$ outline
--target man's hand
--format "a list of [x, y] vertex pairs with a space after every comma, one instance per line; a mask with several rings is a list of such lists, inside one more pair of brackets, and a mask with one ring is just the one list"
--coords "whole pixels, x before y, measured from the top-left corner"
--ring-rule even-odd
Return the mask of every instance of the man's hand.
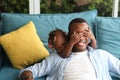
[[91, 30], [91, 29], [84, 31], [83, 34], [84, 36], [91, 40], [92, 41], [88, 44], [93, 48], [96, 49], [96, 40]]
[[21, 74], [20, 79], [21, 80], [34, 80], [33, 77], [33, 75], [31, 71], [25, 71]]

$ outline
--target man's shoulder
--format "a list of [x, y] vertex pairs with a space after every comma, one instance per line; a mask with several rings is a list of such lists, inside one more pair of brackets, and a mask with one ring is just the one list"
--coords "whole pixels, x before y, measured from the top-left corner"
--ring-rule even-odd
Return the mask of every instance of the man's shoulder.
[[94, 49], [90, 47], [88, 49], [89, 52], [94, 54], [101, 55], [108, 55], [110, 53], [108, 51], [101, 49]]
[[101, 49], [95, 49], [95, 51], [100, 52], [105, 52], [106, 53], [108, 51]]
[[103, 56], [101, 57], [105, 56], [104, 57], [109, 55], [110, 53], [108, 51], [101, 49], [95, 49], [93, 53], [99, 56]]
[[95, 49], [91, 48], [93, 47], [88, 47], [88, 51], [93, 52], [103, 52], [101, 53], [105, 52], [103, 53], [108, 53], [108, 51], [101, 49], [97, 49], [99, 48]]

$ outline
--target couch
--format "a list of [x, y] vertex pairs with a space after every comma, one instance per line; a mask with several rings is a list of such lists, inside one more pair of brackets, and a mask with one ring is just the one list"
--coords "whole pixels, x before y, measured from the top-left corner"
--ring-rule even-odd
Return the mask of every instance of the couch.
[[[35, 14], [29, 15], [31, 14], [13, 13], [1, 13], [0, 30], [0, 35], [2, 36], [18, 29], [25, 25], [30, 21], [34, 24], [36, 31], [36, 35], [40, 38], [40, 42], [41, 40], [43, 45], [42, 47], [46, 47], [45, 48], [49, 53], [53, 52], [48, 48], [48, 36], [49, 32], [55, 29], [61, 29], [67, 32], [68, 32], [68, 25], [71, 20], [78, 17], [84, 18], [87, 21], [91, 28], [96, 38], [97, 42], [97, 48], [106, 50], [115, 56], [115, 57], [120, 58], [120, 22], [120, 18], [118, 17], [119, 18], [106, 17], [98, 16], [98, 13], [96, 9], [92, 10], [90, 10], [81, 12], [65, 14]], [[8, 47], [4, 46], [5, 42], [9, 41], [10, 38], [7, 38], [6, 41], [3, 38], [3, 41], [0, 37], [0, 43], [0, 80], [19, 80], [18, 78], [19, 72], [21, 68], [29, 66], [36, 63], [37, 62], [32, 62], [32, 64], [27, 64], [29, 65], [18, 68], [13, 65], [15, 61], [17, 61], [18, 58], [21, 62], [22, 59], [19, 56], [19, 54], [16, 59], [13, 57], [13, 63], [11, 60], [11, 56], [13, 56], [13, 55], [9, 55], [9, 51], [7, 51], [7, 49], [11, 49], [11, 44], [14, 44], [12, 43], [7, 45], [7, 46]], [[112, 79], [115, 80], [120, 80], [120, 75], [118, 75], [111, 73]], [[45, 80], [45, 75], [44, 77], [38, 78], [35, 79], [37, 80]], [[22, 50], [26, 45], [28, 46], [30, 45], [23, 42], [25, 45], [22, 46]], [[15, 44], [15, 49], [19, 50], [17, 44]], [[41, 60], [37, 60], [38, 62], [45, 58], [47, 56], [43, 56]], [[14, 50], [13, 49], [13, 54], [17, 54]], [[27, 36], [25, 37], [28, 37], [32, 36], [31, 34]], [[30, 52], [32, 52], [32, 49], [29, 49]], [[26, 55], [29, 56], [29, 55], [30, 54]], [[18, 35], [17, 37], [19, 37]], [[35, 47], [34, 45], [33, 47]], [[34, 57], [33, 59], [35, 59]], [[15, 34], [16, 36], [16, 33]]]

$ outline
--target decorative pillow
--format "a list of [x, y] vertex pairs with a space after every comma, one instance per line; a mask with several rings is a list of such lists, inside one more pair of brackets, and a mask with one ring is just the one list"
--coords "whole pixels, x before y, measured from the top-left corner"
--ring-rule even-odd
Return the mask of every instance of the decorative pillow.
[[49, 55], [49, 53], [44, 46], [37, 34], [36, 31], [35, 27], [32, 21], [31, 21], [28, 23], [16, 30], [3, 35], [0, 38], [0, 42], [2, 46], [6, 52], [7, 56], [8, 56], [12, 64], [15, 68], [19, 68], [20, 69], [26, 67], [39, 61]]
[[105, 17], [96, 17], [96, 36], [98, 47], [98, 48], [103, 49], [108, 51], [112, 54], [119, 58], [120, 58], [120, 18]]

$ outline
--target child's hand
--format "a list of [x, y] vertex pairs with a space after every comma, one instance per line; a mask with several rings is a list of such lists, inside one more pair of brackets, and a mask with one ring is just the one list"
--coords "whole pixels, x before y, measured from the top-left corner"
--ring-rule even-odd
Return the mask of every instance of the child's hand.
[[78, 33], [74, 32], [71, 36], [70, 41], [73, 45], [80, 41], [80, 40], [83, 35], [83, 33]]
[[33, 77], [32, 72], [30, 71], [25, 71], [21, 74], [20, 79], [21, 80], [34, 80]]

